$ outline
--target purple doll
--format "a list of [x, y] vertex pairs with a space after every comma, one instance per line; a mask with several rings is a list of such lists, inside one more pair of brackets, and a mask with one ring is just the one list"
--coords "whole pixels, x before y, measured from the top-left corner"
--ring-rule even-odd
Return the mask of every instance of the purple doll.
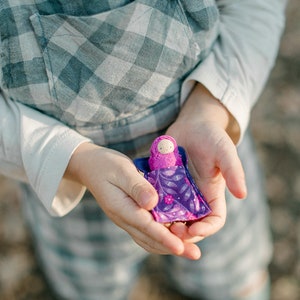
[[196, 220], [208, 215], [211, 211], [207, 203], [191, 177], [187, 167], [187, 160], [184, 149], [178, 146], [174, 138], [167, 135], [162, 135], [155, 139], [150, 150], [150, 157], [136, 159], [135, 163], [138, 169], [143, 172], [145, 177], [156, 189], [159, 196], [159, 200], [157, 205], [151, 212], [155, 220], [162, 223], [169, 223], [179, 221], [183, 222]]
[[154, 140], [151, 147], [150, 151], [150, 155], [148, 163], [151, 171], [161, 169], [167, 168], [173, 166], [182, 166], [183, 164], [178, 149], [177, 144], [174, 138], [170, 136], [166, 135], [162, 135]]

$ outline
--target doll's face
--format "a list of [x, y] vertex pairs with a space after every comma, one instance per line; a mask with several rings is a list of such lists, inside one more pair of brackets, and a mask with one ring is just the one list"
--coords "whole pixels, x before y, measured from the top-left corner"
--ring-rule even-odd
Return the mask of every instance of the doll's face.
[[162, 154], [168, 154], [174, 152], [174, 143], [173, 145], [172, 141], [165, 139], [162, 140], [158, 143], [157, 148], [158, 152]]

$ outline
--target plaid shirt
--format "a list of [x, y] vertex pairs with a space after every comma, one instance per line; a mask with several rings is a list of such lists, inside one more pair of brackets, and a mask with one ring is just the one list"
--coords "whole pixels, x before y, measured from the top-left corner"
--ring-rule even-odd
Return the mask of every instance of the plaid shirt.
[[[84, 188], [64, 182], [63, 175], [74, 149], [89, 138], [98, 144], [108, 146], [132, 156], [147, 152], [153, 139], [165, 129], [176, 117], [182, 104], [191, 90], [195, 81], [201, 82], [217, 98], [224, 104], [239, 123], [242, 137], [246, 129], [251, 109], [265, 82], [275, 58], [283, 23], [285, 0], [255, 0], [186, 0], [128, 1], [124, 0], [90, 1], [0, 0], [0, 124], [3, 128], [0, 137], [0, 172], [9, 176], [29, 182], [50, 213], [64, 215], [80, 200]], [[54, 203], [59, 203], [60, 209], [53, 210]], [[258, 24], [262, 26], [248, 26], [249, 21]]]
[[134, 146], [133, 142], [124, 149], [124, 142], [152, 133], [166, 128], [175, 118], [179, 109], [180, 90], [182, 81], [207, 54], [218, 33], [218, 10], [213, 0], [200, 1], [196, 0], [176, 1], [165, 0], [113, 1], [69, 1], [54, 2], [42, 0], [34, 1], [26, 0], [17, 5], [18, 1], [1, 1], [0, 20], [0, 32], [2, 41], [1, 54], [2, 75], [1, 90], [12, 99], [19, 101], [52, 116], [101, 145], [110, 145], [120, 143], [119, 150], [127, 152]]

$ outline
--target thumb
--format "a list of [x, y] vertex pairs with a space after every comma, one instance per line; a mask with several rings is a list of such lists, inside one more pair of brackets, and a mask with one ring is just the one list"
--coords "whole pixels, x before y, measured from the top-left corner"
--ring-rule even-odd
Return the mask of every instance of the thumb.
[[133, 164], [129, 169], [130, 173], [124, 176], [120, 176], [119, 187], [128, 195], [142, 208], [149, 210], [153, 209], [157, 205], [158, 201], [158, 196], [157, 192], [153, 186], [139, 173]]

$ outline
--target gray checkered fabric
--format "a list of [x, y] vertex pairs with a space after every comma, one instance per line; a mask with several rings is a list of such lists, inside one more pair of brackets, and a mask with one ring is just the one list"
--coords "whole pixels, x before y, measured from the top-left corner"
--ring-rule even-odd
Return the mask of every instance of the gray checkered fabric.
[[92, 139], [98, 144], [113, 146], [119, 150], [126, 151], [145, 143], [141, 140], [134, 143], [134, 139], [163, 129], [173, 121], [178, 112], [181, 82], [188, 74], [206, 55], [216, 37], [218, 30], [218, 11], [213, 0], [200, 1], [190, 0], [185, 1], [153, 0], [126, 1], [122, 0], [110, 1], [62, 1], [28, 0], [24, 1], [4, 0], [1, 4], [0, 19], [2, 79], [1, 88], [11, 99], [16, 100], [47, 113]]

